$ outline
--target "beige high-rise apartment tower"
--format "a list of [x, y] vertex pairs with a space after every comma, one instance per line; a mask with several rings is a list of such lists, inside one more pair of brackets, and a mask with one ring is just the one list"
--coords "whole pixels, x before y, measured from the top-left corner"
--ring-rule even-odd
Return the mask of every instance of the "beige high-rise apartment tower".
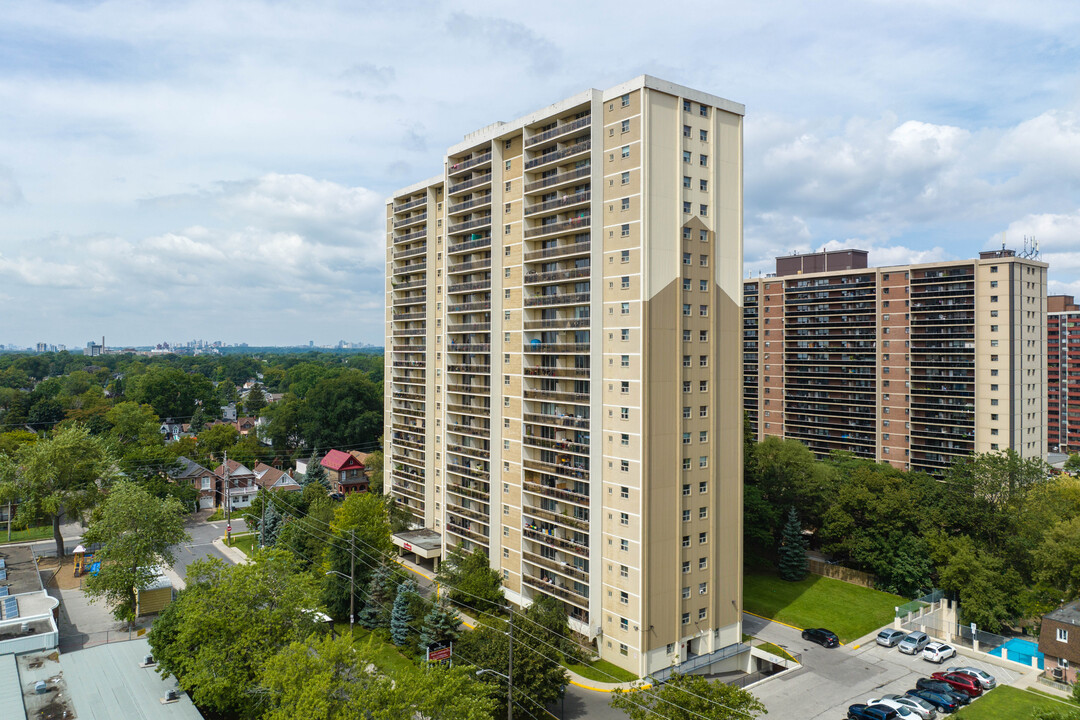
[[387, 205], [385, 488], [413, 514], [417, 525], [439, 534], [428, 557], [457, 544], [486, 551], [512, 602], [525, 606], [543, 594], [563, 601], [575, 630], [595, 640], [601, 656], [639, 675], [720, 665], [740, 647], [742, 427], [740, 332], [742, 320], [742, 105], [644, 75], [608, 90], [588, 90], [509, 123], [493, 123], [448, 149], [442, 174], [396, 192]]

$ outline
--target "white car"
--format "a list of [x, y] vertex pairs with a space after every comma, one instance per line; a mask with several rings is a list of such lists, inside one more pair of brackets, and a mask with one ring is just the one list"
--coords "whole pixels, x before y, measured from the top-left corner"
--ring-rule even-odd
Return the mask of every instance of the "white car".
[[984, 670], [974, 667], [964, 666], [962, 667], [951, 667], [946, 670], [949, 672], [953, 672], [965, 674], [976, 678], [984, 690], [989, 690], [996, 687], [996, 678]]
[[952, 658], [956, 656], [956, 649], [950, 645], [938, 642], [930, 642], [924, 649], [922, 653], [922, 659], [939, 664], [943, 663], [947, 659]]
[[898, 702], [883, 698], [872, 701], [868, 700], [866, 705], [881, 705], [892, 709], [896, 711], [896, 717], [906, 720], [919, 720], [920, 716], [911, 708]]
[[937, 716], [937, 710], [932, 704], [920, 698], [895, 694], [885, 694], [880, 699], [876, 699], [872, 702], [879, 704], [884, 704], [894, 708], [901, 706], [905, 707], [916, 716], [922, 720], [934, 720]]

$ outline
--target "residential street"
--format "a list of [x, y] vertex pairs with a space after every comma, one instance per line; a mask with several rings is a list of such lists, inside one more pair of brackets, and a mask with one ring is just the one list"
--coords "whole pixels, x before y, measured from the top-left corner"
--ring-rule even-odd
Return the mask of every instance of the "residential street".
[[[227, 562], [231, 562], [228, 558], [212, 545], [213, 539], [224, 537], [226, 525], [225, 521], [206, 523], [204, 519], [208, 514], [205, 510], [190, 517], [184, 526], [191, 538], [189, 542], [173, 547], [176, 559], [173, 569], [181, 577], [186, 579], [187, 568], [190, 563], [198, 559], [206, 557], [214, 557]], [[233, 533], [246, 532], [246, 523], [242, 518], [233, 516], [232, 521]]]

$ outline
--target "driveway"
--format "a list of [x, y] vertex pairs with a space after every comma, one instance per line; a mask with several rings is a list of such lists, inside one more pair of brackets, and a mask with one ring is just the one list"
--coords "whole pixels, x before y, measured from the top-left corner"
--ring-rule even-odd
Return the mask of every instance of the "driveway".
[[871, 636], [869, 642], [857, 647], [846, 646], [830, 649], [802, 640], [800, 632], [794, 628], [745, 615], [744, 631], [801, 654], [803, 663], [802, 668], [756, 685], [751, 690], [767, 707], [770, 720], [800, 719], [833, 719], [845, 717], [848, 704], [865, 703], [867, 699], [889, 693], [902, 694], [914, 687], [917, 679], [950, 666], [969, 665], [982, 668], [997, 678], [999, 684], [1011, 684], [1020, 679], [1026, 672], [1018, 666], [1014, 669], [992, 664], [970, 654], [963, 648], [958, 648], [958, 656], [940, 666], [924, 661], [921, 657], [902, 654], [897, 649], [879, 647]]

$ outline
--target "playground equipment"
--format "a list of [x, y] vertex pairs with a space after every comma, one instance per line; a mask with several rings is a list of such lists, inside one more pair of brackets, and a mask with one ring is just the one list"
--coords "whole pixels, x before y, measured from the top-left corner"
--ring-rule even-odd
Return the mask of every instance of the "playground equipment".
[[93, 562], [93, 553], [87, 552], [84, 546], [80, 544], [73, 550], [74, 566], [74, 576], [79, 577], [83, 574], [91, 571]]

